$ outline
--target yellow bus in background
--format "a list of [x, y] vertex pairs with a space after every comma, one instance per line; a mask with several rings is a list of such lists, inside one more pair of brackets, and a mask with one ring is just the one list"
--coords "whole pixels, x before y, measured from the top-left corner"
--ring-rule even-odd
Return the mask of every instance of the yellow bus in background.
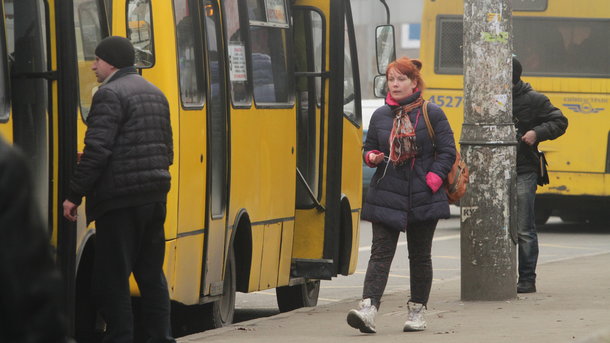
[[176, 158], [171, 168], [172, 184], [167, 203], [165, 271], [172, 301], [186, 305], [203, 305], [202, 321], [210, 328], [232, 323], [236, 293], [275, 289], [281, 312], [316, 304], [321, 280], [354, 273], [357, 261], [362, 183], [361, 157], [362, 137], [359, 78], [353, 24], [349, 0], [103, 0], [3, 0], [0, 65], [0, 134], [26, 152], [35, 171], [39, 205], [46, 218], [57, 253], [58, 262], [66, 278], [65, 296], [76, 339], [88, 342], [103, 328], [89, 295], [95, 236], [95, 222], [87, 228], [83, 205], [76, 224], [64, 220], [60, 207], [68, 191], [68, 182], [83, 145], [92, 94], [98, 86], [91, 68], [97, 43], [109, 34], [127, 37], [135, 44], [138, 72], [161, 89], [169, 100]]
[[[565, 221], [610, 221], [610, 112], [610, 5], [607, 0], [585, 0], [577, 2], [569, 0], [534, 0], [530, 1], [512, 0], [513, 43], [514, 53], [523, 65], [523, 81], [531, 83], [534, 89], [547, 95], [569, 120], [569, 127], [566, 134], [556, 140], [540, 143], [540, 149], [545, 152], [549, 164], [550, 184], [538, 188], [536, 201], [537, 223], [545, 223], [551, 213], [559, 216]], [[426, 97], [443, 108], [448, 117], [458, 140], [464, 114], [462, 30], [463, 1], [445, 0], [424, 0], [422, 23], [420, 56], [424, 63], [423, 76], [427, 85]]]

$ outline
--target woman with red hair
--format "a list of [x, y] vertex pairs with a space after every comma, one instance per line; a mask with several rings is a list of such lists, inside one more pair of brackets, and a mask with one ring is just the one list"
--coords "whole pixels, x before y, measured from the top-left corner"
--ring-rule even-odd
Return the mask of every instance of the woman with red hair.
[[[389, 64], [386, 71], [388, 90], [386, 104], [375, 111], [372, 115], [364, 147], [363, 159], [368, 166], [376, 169], [363, 205], [362, 219], [372, 222], [373, 235], [371, 253], [363, 288], [363, 297], [358, 308], [350, 311], [347, 317], [348, 324], [364, 333], [376, 333], [374, 319], [379, 308], [400, 233], [406, 231], [410, 268], [410, 285], [411, 295], [408, 301], [408, 317], [402, 331], [420, 331], [426, 328], [424, 316], [432, 284], [432, 271], [431, 248], [433, 236], [438, 220], [450, 216], [449, 206], [446, 194], [441, 187], [455, 160], [456, 149], [452, 130], [443, 111], [436, 104], [424, 102], [421, 93], [425, 85], [420, 73], [423, 64], [418, 60], [403, 57]], [[423, 115], [423, 104], [427, 104], [427, 111], [435, 133], [434, 142], [429, 136]]]

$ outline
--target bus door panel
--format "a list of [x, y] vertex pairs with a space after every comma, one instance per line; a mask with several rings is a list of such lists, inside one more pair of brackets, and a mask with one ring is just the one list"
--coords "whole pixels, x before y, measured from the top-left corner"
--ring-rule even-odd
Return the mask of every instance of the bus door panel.
[[7, 37], [4, 8], [0, 5], [0, 18], [2, 19], [0, 29], [0, 138], [1, 138], [8, 142], [13, 142], [13, 125], [11, 117], [10, 90], [10, 76], [9, 65], [10, 57], [7, 50]]
[[296, 74], [297, 114], [297, 194], [293, 254], [293, 259], [299, 263], [318, 263], [323, 257], [324, 248], [325, 196], [325, 148], [327, 143], [328, 87], [328, 37], [327, 33], [329, 7], [319, 8], [319, 2], [309, 1], [297, 1], [293, 9]]
[[37, 202], [44, 219], [48, 219], [50, 206], [49, 201], [50, 178], [49, 169], [50, 155], [52, 151], [49, 140], [49, 110], [48, 98], [49, 82], [40, 73], [48, 71], [48, 66], [45, 7], [42, 0], [4, 0], [4, 9], [8, 55], [11, 62], [11, 75], [12, 111], [11, 118], [13, 126], [12, 135], [13, 143], [22, 149], [29, 163], [33, 175]]
[[207, 167], [205, 132], [207, 128], [205, 101], [206, 84], [203, 48], [202, 30], [198, 1], [173, 0], [178, 72], [179, 100], [179, 158], [178, 179], [178, 232], [176, 246], [177, 253], [174, 286], [174, 298], [184, 303], [194, 304], [199, 302], [203, 265], [203, 250], [205, 238], [205, 203]]
[[206, 223], [205, 262], [203, 282], [205, 294], [218, 295], [223, 291], [223, 276], [225, 255], [226, 217], [228, 198], [228, 165], [229, 157], [228, 134], [228, 106], [225, 58], [218, 4], [214, 1], [209, 0], [203, 2], [203, 21], [205, 34], [206, 64], [208, 78], [207, 95], [207, 172]]

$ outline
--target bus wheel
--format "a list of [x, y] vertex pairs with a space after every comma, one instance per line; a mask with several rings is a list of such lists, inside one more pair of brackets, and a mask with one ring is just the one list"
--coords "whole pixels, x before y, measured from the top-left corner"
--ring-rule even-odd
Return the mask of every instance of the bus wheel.
[[303, 284], [292, 286], [285, 286], [276, 288], [276, 294], [278, 305], [280, 312], [286, 312], [305, 307], [313, 307], [317, 305], [317, 303], [320, 287], [320, 280], [308, 281]]
[[225, 272], [225, 276], [223, 284], [223, 293], [220, 300], [205, 304], [203, 307], [204, 324], [206, 329], [218, 328], [233, 323], [235, 307], [236, 286], [235, 261], [235, 257], [232, 245], [228, 257]]

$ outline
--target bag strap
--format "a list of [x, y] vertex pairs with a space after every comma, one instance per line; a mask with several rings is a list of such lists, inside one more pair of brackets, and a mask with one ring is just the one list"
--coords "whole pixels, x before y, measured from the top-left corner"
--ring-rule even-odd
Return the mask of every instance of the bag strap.
[[436, 151], [435, 136], [434, 130], [429, 119], [427, 107], [428, 103], [427, 99], [426, 101], [425, 99], [422, 106], [423, 112], [423, 114], [427, 129], [432, 142], [433, 147]]

